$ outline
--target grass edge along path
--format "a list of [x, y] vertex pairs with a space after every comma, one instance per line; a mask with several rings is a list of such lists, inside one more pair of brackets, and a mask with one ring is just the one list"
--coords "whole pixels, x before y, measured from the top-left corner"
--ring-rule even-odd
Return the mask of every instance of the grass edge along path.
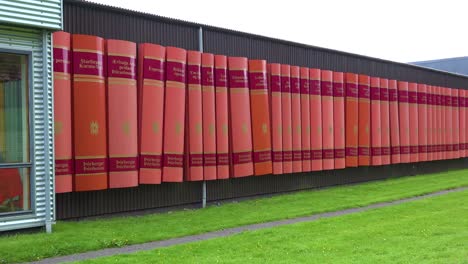
[[465, 263], [468, 259], [468, 229], [468, 191], [464, 190], [372, 210], [309, 222], [305, 222], [266, 229], [245, 232], [231, 236], [184, 244], [153, 250], [87, 260], [78, 263], [154, 263], [158, 262], [171, 263], [334, 263]]
[[375, 203], [401, 199], [447, 189], [468, 186], [468, 169], [450, 172], [415, 176], [366, 183], [348, 186], [341, 186], [319, 190], [311, 190], [234, 203], [228, 203], [221, 206], [211, 206], [204, 209], [188, 210], [134, 217], [118, 217], [109, 219], [75, 222], [58, 222], [54, 227], [54, 233], [50, 234], [40, 233], [0, 237], [0, 263], [32, 261], [57, 256], [61, 256], [107, 248], [118, 247], [191, 235], [233, 227], [278, 220], [369, 205]]

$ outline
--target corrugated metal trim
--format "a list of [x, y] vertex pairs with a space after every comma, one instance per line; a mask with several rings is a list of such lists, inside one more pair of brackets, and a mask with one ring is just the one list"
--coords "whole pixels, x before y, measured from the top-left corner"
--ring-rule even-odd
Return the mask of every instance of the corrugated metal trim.
[[[29, 28], [25, 28], [3, 25], [0, 24], [0, 47], [14, 50], [31, 51], [31, 69], [30, 100], [31, 109], [32, 113], [30, 123], [32, 133], [30, 136], [30, 142], [32, 149], [31, 187], [33, 196], [31, 196], [33, 215], [25, 220], [24, 216], [18, 216], [17, 220], [11, 218], [7, 221], [0, 222], [0, 230], [4, 230], [16, 228], [25, 228], [45, 224], [46, 217], [52, 219], [53, 215], [54, 195], [52, 191], [47, 192], [47, 186], [53, 186], [53, 177], [48, 177], [53, 169], [53, 163], [49, 162], [53, 159], [53, 142], [45, 138], [53, 138], [52, 103], [52, 88], [51, 43], [50, 32]], [[46, 203], [50, 205], [51, 213], [46, 212]], [[44, 57], [44, 47], [47, 53]], [[48, 58], [45, 62], [43, 57]], [[47, 87], [43, 87], [45, 83]]]
[[43, 0], [39, 1], [35, 0], [0, 0], [0, 22], [4, 22], [24, 25], [42, 28], [53, 29], [62, 29], [62, 1], [58, 0]]

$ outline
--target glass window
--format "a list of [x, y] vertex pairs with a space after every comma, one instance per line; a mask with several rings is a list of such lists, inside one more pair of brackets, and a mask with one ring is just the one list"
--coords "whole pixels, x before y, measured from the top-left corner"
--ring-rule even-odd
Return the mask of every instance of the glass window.
[[30, 160], [29, 110], [28, 55], [0, 52], [0, 213], [9, 212], [21, 211], [30, 209], [30, 169], [31, 165]]

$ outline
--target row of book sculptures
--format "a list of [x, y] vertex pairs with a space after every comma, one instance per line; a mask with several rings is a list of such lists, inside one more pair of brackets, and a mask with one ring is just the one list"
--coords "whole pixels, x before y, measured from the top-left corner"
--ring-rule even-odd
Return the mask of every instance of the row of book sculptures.
[[106, 39], [100, 37], [57, 32], [53, 35], [56, 180], [56, 192], [85, 191], [138, 186], [144, 184], [225, 179], [257, 175], [297, 173], [363, 166], [377, 166], [400, 163], [418, 162], [465, 157], [468, 138], [466, 133], [468, 94], [465, 90], [370, 76], [364, 73], [347, 73], [268, 62], [264, 60], [217, 55], [146, 43], [139, 44], [127, 41]]

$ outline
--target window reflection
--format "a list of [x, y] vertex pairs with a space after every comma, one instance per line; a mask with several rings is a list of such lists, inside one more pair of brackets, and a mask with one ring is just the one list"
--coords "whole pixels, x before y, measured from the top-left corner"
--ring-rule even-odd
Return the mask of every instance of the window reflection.
[[[28, 84], [28, 56], [26, 55], [0, 52], [0, 215], [7, 213], [28, 210], [30, 209], [30, 158], [29, 147], [29, 121]], [[4, 166], [8, 164], [8, 168]]]

